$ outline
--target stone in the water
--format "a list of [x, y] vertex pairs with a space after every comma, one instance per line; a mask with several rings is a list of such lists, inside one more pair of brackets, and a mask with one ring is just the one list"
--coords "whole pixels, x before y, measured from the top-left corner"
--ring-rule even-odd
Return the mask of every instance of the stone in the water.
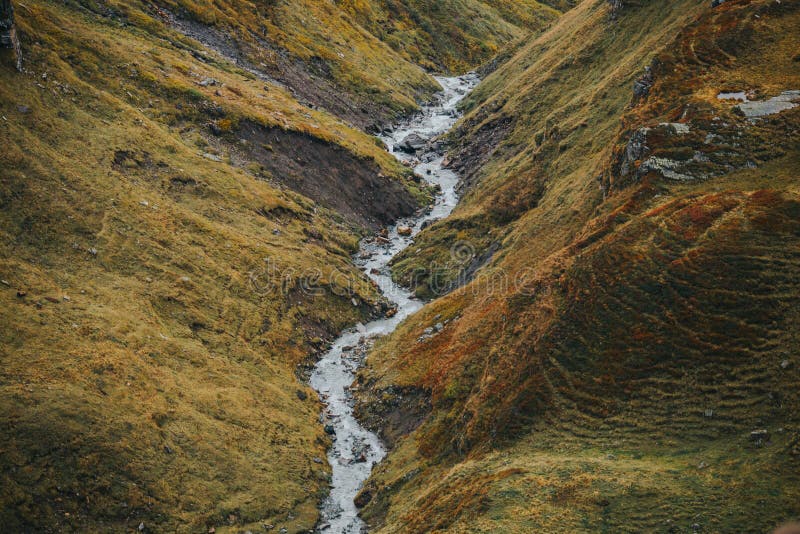
[[411, 154], [415, 154], [419, 150], [425, 147], [428, 141], [419, 135], [420, 134], [413, 133], [403, 139], [397, 147], [404, 152]]
[[397, 230], [399, 235], [404, 236], [410, 236], [412, 233], [412, 228], [407, 226], [399, 226]]
[[335, 434], [335, 429], [333, 425], [327, 424], [329, 425], [325, 425], [324, 430], [327, 434], [331, 435]]

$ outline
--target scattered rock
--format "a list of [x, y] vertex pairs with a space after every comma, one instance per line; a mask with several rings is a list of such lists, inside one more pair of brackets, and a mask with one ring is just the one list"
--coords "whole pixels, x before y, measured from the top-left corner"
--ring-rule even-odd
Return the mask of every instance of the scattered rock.
[[625, 177], [635, 170], [636, 162], [641, 160], [651, 151], [647, 145], [647, 135], [650, 128], [640, 128], [633, 133], [626, 146], [622, 162], [620, 166], [620, 174]]
[[780, 365], [781, 369], [785, 370], [791, 367], [792, 363], [788, 360], [783, 360]]
[[751, 441], [755, 442], [758, 446], [769, 440], [770, 434], [768, 430], [764, 429], [759, 429], [751, 432], [749, 437]]
[[613, 21], [617, 19], [619, 15], [623, 8], [623, 0], [607, 0], [611, 7], [611, 10], [609, 14], [609, 18]]
[[634, 98], [637, 100], [642, 99], [647, 97], [653, 85], [654, 81], [651, 67], [647, 66], [643, 75], [634, 82], [633, 88]]
[[333, 426], [333, 425], [328, 424], [324, 426], [324, 430], [327, 434], [331, 435], [334, 435], [335, 433], [335, 429]]
[[689, 125], [684, 123], [676, 123], [661, 123], [660, 126], [664, 127], [669, 128], [677, 135], [684, 135], [690, 133], [691, 129]]
[[96, 256], [98, 254], [98, 250], [97, 249], [92, 247], [88, 249], [88, 253], [92, 255], [92, 256]]
[[303, 391], [298, 389], [297, 391], [296, 389], [296, 394], [298, 398], [300, 401], [304, 401], [307, 400], [308, 396], [306, 392]]
[[26, 114], [30, 112], [30, 108], [28, 106], [24, 105], [18, 105], [17, 108], [18, 112], [22, 114]]
[[405, 226], [399, 226], [397, 229], [398, 234], [401, 236], [408, 236], [412, 235], [413, 230], [411, 227]]
[[138, 530], [141, 532], [143, 532], [145, 530], [145, 526], [143, 522], [141, 522], [138, 526]]
[[199, 82], [197, 84], [203, 87], [214, 86], [218, 84], [219, 82], [213, 78], [205, 78]]
[[318, 457], [314, 457], [312, 460], [314, 463], [321, 464], [323, 463], [322, 459]]
[[223, 159], [219, 156], [211, 153], [205, 153], [204, 152], [203, 157], [209, 160], [217, 162], [221, 162], [222, 160]]
[[18, 296], [16, 297], [22, 298], [26, 296], [27, 294], [27, 292], [23, 290], [18, 290], [16, 294]]
[[798, 106], [797, 100], [800, 99], [800, 90], [783, 91], [780, 95], [779, 95], [763, 101], [749, 101], [741, 103], [734, 108], [746, 117], [752, 119], [766, 116], [778, 113]]
[[427, 143], [426, 139], [415, 133], [412, 133], [403, 139], [397, 147], [404, 152], [411, 154], [415, 154], [419, 150], [425, 147]]

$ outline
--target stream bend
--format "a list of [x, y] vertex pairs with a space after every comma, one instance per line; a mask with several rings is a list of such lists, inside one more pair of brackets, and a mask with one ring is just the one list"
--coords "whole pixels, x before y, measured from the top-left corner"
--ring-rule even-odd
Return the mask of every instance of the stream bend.
[[[388, 243], [378, 243], [374, 238], [362, 241], [356, 262], [378, 285], [383, 294], [397, 307], [397, 313], [390, 318], [380, 319], [344, 332], [316, 364], [310, 378], [310, 384], [319, 394], [326, 407], [320, 418], [328, 432], [333, 434], [334, 442], [328, 453], [328, 460], [332, 468], [331, 492], [321, 506], [321, 518], [317, 531], [329, 534], [359, 533], [366, 532], [366, 526], [360, 518], [354, 500], [362, 485], [369, 476], [374, 465], [384, 458], [386, 451], [378, 436], [360, 425], [353, 413], [353, 398], [349, 390], [366, 350], [353, 350], [368, 345], [377, 337], [389, 334], [407, 317], [424, 306], [410, 291], [392, 281], [388, 265], [394, 256], [412, 243], [414, 237], [427, 222], [447, 217], [456, 205], [458, 176], [452, 171], [443, 167], [444, 155], [434, 150], [411, 155], [397, 148], [412, 133], [428, 140], [448, 131], [458, 119], [457, 104], [480, 80], [475, 73], [457, 77], [436, 77], [443, 89], [432, 104], [425, 106], [418, 114], [380, 137], [397, 158], [415, 166], [415, 171], [425, 179], [441, 188], [432, 209], [420, 216], [401, 220], [389, 230]], [[400, 236], [398, 227], [411, 227], [411, 235]]]

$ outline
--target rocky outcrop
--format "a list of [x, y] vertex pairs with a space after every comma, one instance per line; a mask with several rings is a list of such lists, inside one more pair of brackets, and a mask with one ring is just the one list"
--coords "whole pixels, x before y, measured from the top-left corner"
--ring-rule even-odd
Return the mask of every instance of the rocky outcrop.
[[21, 70], [22, 56], [21, 49], [14, 22], [14, 11], [10, 0], [0, 0], [0, 48], [13, 49], [16, 56], [16, 66], [17, 70]]
[[636, 80], [633, 86], [634, 102], [644, 99], [649, 95], [650, 90], [653, 85], [654, 81], [652, 69], [650, 66], [647, 66], [643, 75]]
[[611, 7], [611, 10], [609, 16], [611, 20], [616, 20], [623, 8], [623, 0], [607, 0]]

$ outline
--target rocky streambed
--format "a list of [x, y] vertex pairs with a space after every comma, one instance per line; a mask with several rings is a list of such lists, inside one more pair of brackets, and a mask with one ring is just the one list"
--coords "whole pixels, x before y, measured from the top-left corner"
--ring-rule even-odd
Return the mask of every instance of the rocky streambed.
[[332, 469], [331, 491], [321, 508], [321, 517], [317, 531], [327, 533], [358, 533], [367, 531], [353, 500], [373, 468], [385, 455], [386, 451], [378, 436], [361, 425], [353, 413], [354, 400], [350, 388], [358, 369], [363, 363], [364, 354], [375, 338], [391, 333], [401, 321], [421, 308], [423, 303], [414, 297], [410, 291], [392, 282], [388, 264], [394, 256], [412, 243], [415, 235], [429, 222], [447, 216], [457, 204], [457, 175], [443, 166], [444, 156], [434, 138], [448, 131], [458, 119], [457, 104], [479, 81], [477, 75], [471, 73], [460, 77], [437, 78], [443, 89], [434, 102], [406, 122], [383, 132], [381, 138], [398, 159], [414, 167], [416, 172], [439, 189], [433, 208], [418, 216], [401, 220], [381, 236], [364, 240], [356, 262], [378, 285], [384, 294], [395, 306], [393, 315], [344, 332], [316, 364], [310, 378], [310, 382], [326, 406], [320, 420], [334, 440], [327, 457]]

